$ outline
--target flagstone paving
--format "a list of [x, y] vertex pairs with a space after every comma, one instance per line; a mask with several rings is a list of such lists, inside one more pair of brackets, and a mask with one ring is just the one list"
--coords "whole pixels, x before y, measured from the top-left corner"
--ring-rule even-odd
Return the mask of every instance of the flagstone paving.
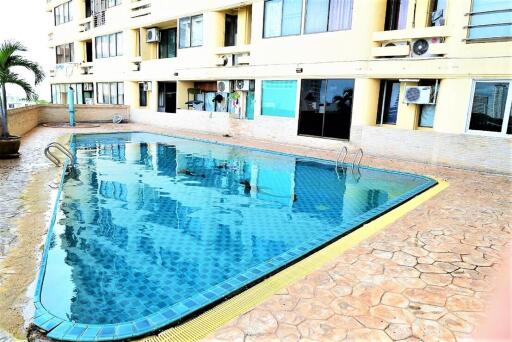
[[[364, 163], [372, 166], [404, 170], [446, 179], [450, 185], [447, 189], [372, 237], [330, 261], [320, 269], [282, 290], [245, 314], [233, 320], [207, 337], [207, 341], [437, 341], [450, 341], [470, 338], [477, 327], [485, 323], [487, 304], [493, 294], [496, 276], [503, 271], [504, 256], [511, 242], [512, 202], [511, 198], [512, 182], [509, 177], [431, 166], [422, 164], [365, 157]], [[49, 210], [52, 191], [49, 185], [58, 173], [41, 155], [45, 144], [70, 130], [50, 128], [36, 128], [23, 139], [21, 160], [0, 161], [0, 179], [2, 198], [0, 202], [0, 307], [12, 318], [6, 319], [2, 310], [0, 317], [0, 328], [20, 337], [24, 332], [25, 320], [30, 321], [31, 292], [26, 289], [35, 276]], [[180, 134], [330, 159], [335, 159], [336, 152], [280, 144], [245, 138], [228, 138], [188, 132], [176, 132]], [[31, 218], [32, 229], [40, 235], [30, 241], [33, 250], [22, 253], [25, 257], [12, 260], [20, 246], [27, 249], [27, 239], [23, 237], [23, 218]], [[79, 130], [83, 132], [118, 129], [144, 130], [170, 133], [175, 132], [147, 126], [127, 124], [121, 126], [105, 125], [100, 128]], [[6, 286], [18, 278], [26, 280], [13, 291]], [[42, 196], [30, 196], [38, 191]]]

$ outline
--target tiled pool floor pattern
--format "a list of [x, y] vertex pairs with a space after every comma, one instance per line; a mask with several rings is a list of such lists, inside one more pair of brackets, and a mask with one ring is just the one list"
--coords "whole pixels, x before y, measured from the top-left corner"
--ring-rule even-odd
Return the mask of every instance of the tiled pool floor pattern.
[[[476, 326], [482, 323], [486, 304], [493, 287], [493, 279], [502, 261], [501, 253], [510, 239], [510, 179], [502, 176], [488, 175], [410, 163], [365, 158], [365, 162], [376, 166], [405, 170], [447, 179], [451, 184], [447, 190], [360, 245], [348, 251], [311, 275], [273, 296], [267, 301], [210, 335], [207, 340], [303, 340], [372, 339], [449, 340], [471, 336]], [[48, 167], [39, 151], [44, 144], [68, 130], [59, 129], [37, 128], [24, 139], [23, 156], [19, 161], [0, 162], [0, 178], [12, 180], [8, 185], [18, 188], [25, 186], [31, 175], [24, 167], [29, 163], [34, 171]], [[265, 148], [332, 159], [336, 153], [275, 144], [248, 139], [236, 139], [240, 143]], [[18, 218], [27, 214], [24, 210], [30, 201], [30, 197], [21, 198], [10, 193], [10, 205], [0, 204], [3, 214]], [[32, 271], [18, 268], [15, 263], [8, 270], [0, 266], [0, 283], [4, 284], [9, 277]], [[23, 303], [30, 305], [29, 299], [18, 296], [13, 303], [12, 315], [18, 314]], [[127, 125], [121, 128], [133, 130], [160, 130], [149, 126]], [[15, 227], [15, 219], [1, 218], [11, 227]], [[47, 191], [47, 184], [41, 184], [42, 190]], [[42, 220], [33, 225], [46, 225]], [[16, 231], [10, 227], [11, 235], [15, 236]], [[193, 134], [197, 137], [209, 137], [201, 134]], [[13, 246], [4, 259], [9, 258]], [[214, 140], [223, 140], [215, 135]], [[108, 125], [101, 129], [112, 129]]]
[[[34, 324], [49, 332], [48, 337], [69, 340], [91, 340], [91, 328], [97, 339], [119, 339], [150, 332], [196, 311], [283, 266], [435, 184], [434, 180], [421, 176], [362, 167], [357, 174], [335, 172], [333, 163], [294, 156], [145, 133], [81, 135], [73, 137], [77, 163], [71, 175], [65, 177], [56, 220], [49, 238], [44, 279], [36, 289], [38, 308]], [[240, 183], [250, 181], [252, 189], [248, 190]]]

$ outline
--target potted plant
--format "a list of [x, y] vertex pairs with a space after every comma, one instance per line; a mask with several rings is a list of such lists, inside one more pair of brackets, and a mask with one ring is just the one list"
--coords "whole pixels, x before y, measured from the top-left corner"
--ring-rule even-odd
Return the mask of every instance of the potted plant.
[[26, 68], [34, 74], [34, 82], [37, 86], [44, 78], [44, 73], [40, 65], [23, 57], [18, 53], [28, 51], [20, 42], [14, 41], [4, 41], [0, 46], [0, 117], [1, 121], [0, 144], [0, 158], [11, 158], [20, 156], [18, 152], [21, 138], [17, 136], [10, 135], [8, 127], [7, 106], [7, 101], [6, 84], [12, 84], [17, 85], [23, 89], [26, 95], [28, 101], [37, 98], [35, 91], [32, 85], [15, 72], [14, 68]]

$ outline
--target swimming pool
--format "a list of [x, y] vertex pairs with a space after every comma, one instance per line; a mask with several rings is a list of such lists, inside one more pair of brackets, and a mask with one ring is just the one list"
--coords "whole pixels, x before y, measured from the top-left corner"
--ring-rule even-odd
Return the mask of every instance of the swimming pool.
[[71, 136], [71, 148], [77, 159], [75, 170], [63, 178], [46, 245], [35, 297], [36, 313], [34, 323], [55, 339], [84, 341], [122, 339], [142, 335], [179, 322], [206, 309], [295, 262], [436, 184], [434, 180], [423, 176], [363, 167], [358, 170], [335, 170], [333, 162], [260, 150], [139, 132], [127, 133], [87, 134]]

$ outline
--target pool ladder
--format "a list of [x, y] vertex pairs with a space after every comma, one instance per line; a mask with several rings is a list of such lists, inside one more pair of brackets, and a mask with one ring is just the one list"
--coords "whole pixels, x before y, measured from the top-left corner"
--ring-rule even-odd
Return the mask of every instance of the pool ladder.
[[65, 147], [61, 144], [57, 142], [52, 142], [45, 147], [44, 153], [47, 158], [58, 167], [62, 165], [63, 165], [60, 159], [53, 153], [51, 152], [52, 148], [56, 149], [66, 156], [69, 160], [70, 162], [70, 166], [73, 167], [75, 163], [75, 159], [72, 153]]
[[364, 155], [363, 149], [359, 148], [353, 151], [349, 152], [347, 146], [343, 146], [340, 150], [337, 157], [335, 169], [338, 170], [341, 165], [345, 164], [346, 159], [348, 155], [352, 155], [354, 156], [352, 161], [350, 164], [352, 168], [359, 168], [359, 167]]

